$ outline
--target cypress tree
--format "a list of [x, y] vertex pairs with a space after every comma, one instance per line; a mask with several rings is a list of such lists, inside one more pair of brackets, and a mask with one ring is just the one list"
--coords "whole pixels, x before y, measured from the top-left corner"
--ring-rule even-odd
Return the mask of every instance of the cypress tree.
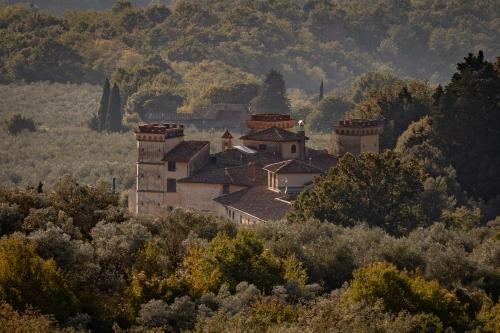
[[37, 186], [37, 193], [43, 193], [43, 183], [40, 181]]
[[263, 84], [260, 89], [258, 96], [253, 99], [251, 103], [252, 105], [252, 110], [256, 113], [281, 113], [288, 114], [290, 111], [290, 103], [287, 97], [285, 83], [281, 74], [274, 70], [270, 70], [267, 74]]
[[321, 102], [323, 100], [324, 96], [324, 87], [323, 80], [321, 80], [320, 90], [319, 95], [319, 101]]
[[102, 131], [106, 129], [107, 110], [108, 110], [110, 94], [110, 83], [108, 79], [106, 78], [103, 88], [103, 90], [99, 108], [98, 111], [98, 123], [97, 130]]
[[119, 88], [117, 84], [115, 83], [112, 88], [110, 96], [109, 104], [107, 112], [107, 118], [106, 127], [108, 131], [113, 132], [117, 132], [121, 131], [122, 127], [122, 121], [121, 104]]

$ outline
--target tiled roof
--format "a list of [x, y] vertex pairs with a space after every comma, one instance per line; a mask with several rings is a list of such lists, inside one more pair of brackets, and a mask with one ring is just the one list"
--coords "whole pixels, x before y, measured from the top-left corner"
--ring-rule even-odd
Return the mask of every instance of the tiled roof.
[[254, 186], [260, 184], [266, 184], [267, 180], [267, 174], [262, 169], [262, 165], [255, 164], [245, 165], [234, 167], [218, 167], [215, 165], [208, 165], [199, 172], [192, 176], [181, 179], [177, 182], [186, 183], [200, 183], [223, 184], [229, 184], [241, 186]]
[[171, 150], [166, 154], [163, 160], [166, 161], [177, 161], [186, 162], [190, 160], [194, 155], [207, 145], [209, 144], [209, 141], [194, 141], [184, 141], [179, 144]]
[[258, 186], [218, 197], [213, 200], [223, 205], [232, 207], [265, 221], [276, 220], [283, 219], [291, 208], [290, 204], [276, 199], [283, 196], [283, 193], [275, 192], [268, 189], [267, 186]]
[[[300, 140], [300, 136], [296, 133], [280, 128], [274, 127], [273, 127], [259, 131], [240, 137], [241, 140], [270, 141], [279, 142], [297, 141]], [[305, 138], [307, 141], [308, 139], [306, 136]]]
[[264, 170], [270, 171], [275, 173], [288, 174], [299, 174], [297, 173], [316, 174], [324, 172], [319, 168], [299, 160], [295, 159], [283, 161], [264, 166]]
[[258, 163], [256, 164], [265, 165], [277, 162], [280, 160], [276, 155], [261, 151], [257, 151], [252, 154], [248, 154], [239, 149], [231, 148], [221, 152], [212, 155], [213, 162], [219, 167], [229, 167], [240, 166], [251, 161]]
[[310, 157], [311, 163], [312, 165], [323, 170], [324, 173], [328, 172], [328, 170], [336, 165], [338, 158], [335, 156], [330, 154], [329, 155], [327, 151], [321, 150], [316, 150], [311, 148], [307, 148], [307, 152], [308, 160]]

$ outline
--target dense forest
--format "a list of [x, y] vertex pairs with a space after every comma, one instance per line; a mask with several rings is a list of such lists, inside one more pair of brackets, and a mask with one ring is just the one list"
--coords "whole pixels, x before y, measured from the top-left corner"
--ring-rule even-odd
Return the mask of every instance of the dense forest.
[[[464, 58], [447, 86], [438, 86], [432, 94], [428, 111], [422, 117], [407, 88], [391, 95], [404, 106], [396, 113], [394, 104], [378, 99], [378, 107], [351, 110], [391, 115], [394, 126], [389, 133], [398, 137], [393, 147], [380, 154], [344, 155], [328, 174], [316, 179], [311, 189], [300, 194], [286, 220], [257, 225], [239, 226], [211, 215], [174, 210], [157, 217], [133, 217], [128, 214], [126, 196], [114, 193], [107, 182], [85, 185], [70, 177], [64, 177], [48, 188], [43, 183], [27, 188], [0, 188], [0, 325], [9, 331], [68, 332], [92, 331], [137, 332], [215, 332], [228, 331], [251, 332], [498, 332], [500, 328], [500, 285], [499, 154], [495, 143], [499, 142], [500, 64], [485, 61], [483, 52]], [[462, 136], [464, 123], [471, 134]], [[37, 134], [22, 132], [15, 137]], [[465, 163], [472, 157], [475, 163]]]
[[[106, 77], [119, 84], [127, 109], [133, 111], [142, 107], [174, 111], [181, 104], [181, 111], [191, 111], [194, 107], [212, 102], [223, 102], [231, 99], [235, 92], [254, 84], [271, 68], [282, 73], [289, 89], [298, 89], [306, 98], [316, 98], [322, 79], [327, 93], [339, 87], [348, 89], [353, 79], [368, 72], [379, 71], [397, 76], [429, 80], [432, 84], [444, 83], [454, 70], [454, 63], [468, 52], [482, 50], [492, 57], [500, 53], [499, 25], [500, 5], [497, 1], [369, 1], [317, 0], [239, 1], [227, 0], [207, 1], [179, 0], [169, 7], [153, 2], [147, 7], [136, 7], [130, 2], [120, 0], [108, 11], [66, 11], [62, 17], [53, 16], [42, 10], [52, 1], [40, 2], [40, 9], [20, 6], [0, 6], [0, 82], [7, 83], [22, 80], [27, 82], [46, 81], [101, 84]], [[109, 1], [85, 1], [90, 5]]]
[[[345, 0], [209, 1], [197, 0], [116, 2], [115, 1], [32, 1], [36, 6], [0, 5], [0, 313], [0, 332], [333, 332], [500, 332], [500, 85], [499, 32], [500, 3], [496, 1], [349, 1]], [[385, 126], [380, 138], [381, 154], [344, 155], [328, 173], [315, 179], [309, 190], [301, 192], [285, 220], [244, 226], [214, 216], [193, 211], [171, 210], [158, 217], [130, 216], [125, 191], [134, 184], [134, 139], [130, 130], [148, 109], [187, 112], [212, 102], [250, 103], [252, 107], [279, 109], [305, 121], [311, 146], [328, 149], [332, 125], [341, 118], [384, 118]], [[187, 128], [186, 133], [191, 139], [218, 140], [221, 133]], [[105, 106], [124, 117], [118, 129], [102, 115]], [[113, 192], [109, 183], [112, 177], [118, 178], [118, 191]]]

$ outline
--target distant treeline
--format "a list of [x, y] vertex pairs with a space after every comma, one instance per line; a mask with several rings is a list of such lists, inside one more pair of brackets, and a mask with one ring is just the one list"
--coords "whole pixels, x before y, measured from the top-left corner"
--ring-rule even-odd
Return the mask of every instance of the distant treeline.
[[[152, 73], [146, 67], [151, 66], [150, 56], [159, 55], [176, 69], [168, 75], [182, 84], [190, 76], [192, 67], [180, 66], [185, 62], [195, 64], [221, 62], [207, 67], [212, 75], [238, 70], [245, 73], [260, 76], [272, 68], [282, 72], [289, 87], [302, 89], [310, 93], [318, 90], [320, 80], [324, 79], [327, 91], [368, 71], [383, 69], [394, 71], [397, 75], [428, 79], [434, 82], [443, 82], [453, 70], [453, 65], [462, 54], [480, 49], [491, 55], [500, 54], [500, 41], [497, 19], [500, 15], [500, 5], [494, 1], [471, 2], [465, 1], [405, 1], [281, 0], [269, 1], [221, 0], [205, 1], [179, 0], [169, 7], [161, 6], [165, 1], [116, 1], [111, 10], [98, 12], [80, 11], [65, 12], [64, 18], [57, 18], [44, 13], [45, 8], [76, 9], [103, 9], [109, 7], [112, 1], [33, 1], [41, 10], [8, 6], [0, 9], [0, 27], [1, 35], [0, 72], [4, 82], [21, 79], [28, 81], [38, 80], [99, 82], [124, 70], [130, 75], [134, 75], [133, 66], [141, 66], [142, 74]], [[134, 4], [149, 5], [137, 8]]]
[[[45, 11], [58, 15], [62, 15], [66, 11], [91, 10], [105, 10], [111, 8], [116, 1], [117, 0], [30, 0], [0, 0], [0, 4], [5, 4], [9, 5], [18, 4], [26, 4]], [[146, 6], [152, 4], [160, 4], [167, 5], [175, 1], [171, 0], [130, 0], [131, 3], [138, 6]]]

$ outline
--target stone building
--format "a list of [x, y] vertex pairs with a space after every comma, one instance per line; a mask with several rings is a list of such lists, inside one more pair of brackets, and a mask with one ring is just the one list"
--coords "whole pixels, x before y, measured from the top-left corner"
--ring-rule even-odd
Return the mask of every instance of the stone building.
[[333, 144], [333, 155], [341, 156], [348, 152], [355, 155], [358, 155], [365, 152], [379, 153], [379, 136], [383, 129], [383, 122], [380, 120], [370, 120], [353, 119], [349, 120], [343, 120], [339, 122], [334, 126], [332, 138]]
[[178, 208], [191, 209], [217, 214], [239, 223], [257, 223], [273, 220], [282, 219], [291, 208], [291, 204], [299, 193], [312, 185], [314, 178], [322, 175], [335, 165], [338, 156], [348, 151], [357, 154], [367, 151], [378, 152], [378, 135], [382, 124], [357, 121], [343, 122], [335, 126], [334, 135], [341, 148], [333, 155], [324, 150], [316, 150], [306, 146], [307, 137], [301, 121], [298, 132], [291, 131], [296, 122], [287, 115], [267, 114], [251, 115], [246, 122], [249, 133], [240, 137], [241, 145], [234, 145], [234, 137], [227, 128], [221, 138], [221, 152], [211, 155], [209, 141], [184, 141], [184, 125], [168, 124], [153, 124], [141, 125], [134, 131], [137, 142], [137, 171], [136, 188], [131, 191], [129, 197], [129, 208], [135, 214], [155, 215], [166, 209]]

